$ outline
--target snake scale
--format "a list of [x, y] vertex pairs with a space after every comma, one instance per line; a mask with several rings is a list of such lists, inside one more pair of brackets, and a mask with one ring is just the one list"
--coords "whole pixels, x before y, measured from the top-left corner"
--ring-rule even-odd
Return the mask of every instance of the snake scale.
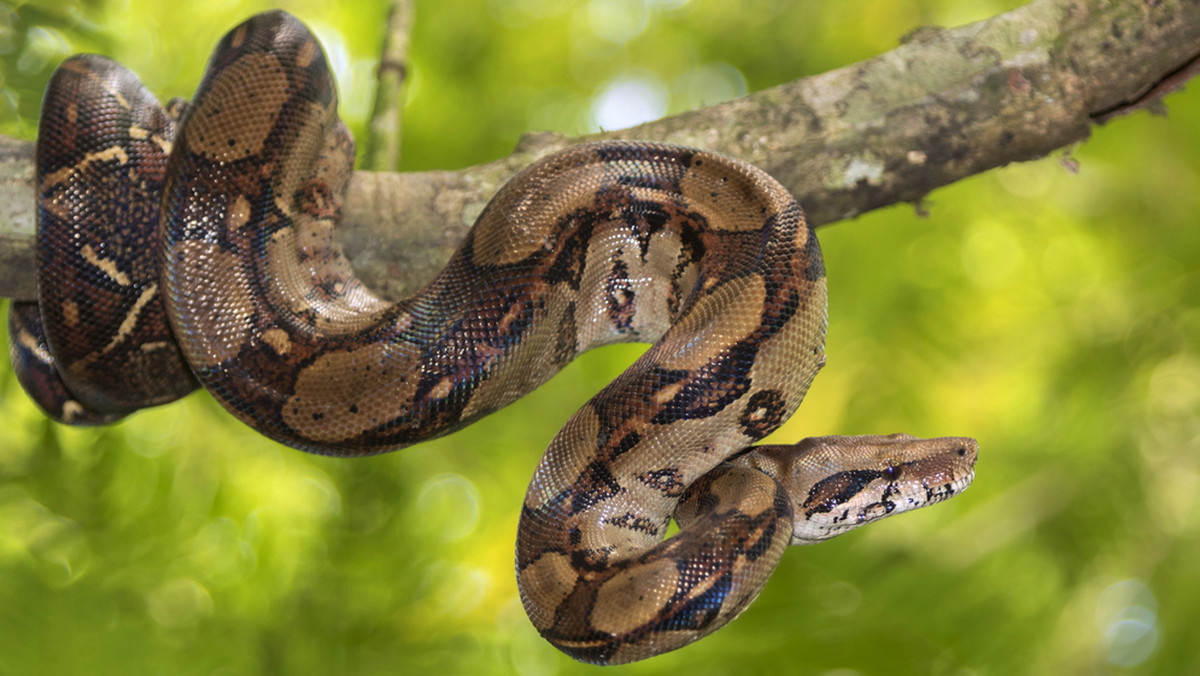
[[[519, 593], [532, 623], [547, 640], [578, 660], [613, 664], [642, 659], [689, 643], [731, 621], [759, 593], [787, 545], [811, 542], [955, 495], [971, 482], [978, 445], [970, 438], [917, 439], [906, 435], [810, 438], [794, 445], [750, 447], [792, 415], [825, 360], [826, 282], [820, 247], [797, 202], [772, 178], [745, 163], [702, 150], [653, 143], [611, 142], [578, 146], [544, 157], [516, 176], [493, 198], [445, 269], [418, 294], [393, 304], [375, 297], [355, 278], [334, 237], [355, 143], [336, 115], [337, 92], [319, 43], [297, 19], [277, 10], [252, 17], [221, 40], [193, 102], [162, 107], [130, 71], [100, 56], [76, 56], [61, 64], [45, 94], [37, 151], [39, 198], [39, 303], [13, 303], [9, 331], [18, 378], [38, 404], [60, 422], [107, 424], [139, 408], [172, 400], [201, 384], [232, 414], [273, 440], [314, 453], [355, 456], [378, 453], [446, 434], [511, 403], [590, 348], [619, 341], [651, 342], [648, 351], [569, 419], [539, 461], [521, 511], [515, 555]], [[681, 530], [664, 538], [672, 514]]]

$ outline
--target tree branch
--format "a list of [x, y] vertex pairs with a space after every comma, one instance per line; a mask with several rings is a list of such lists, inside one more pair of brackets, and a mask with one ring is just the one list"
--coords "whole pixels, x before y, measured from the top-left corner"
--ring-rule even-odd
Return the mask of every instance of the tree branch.
[[414, 18], [414, 0], [393, 0], [389, 13], [381, 56], [377, 71], [374, 105], [369, 122], [369, 137], [361, 167], [375, 171], [395, 171], [399, 168], [403, 103], [403, 90], [408, 70], [407, 56], [411, 29]]
[[[398, 297], [428, 280], [443, 265], [492, 194], [509, 176], [541, 155], [571, 144], [613, 138], [660, 140], [709, 148], [756, 164], [776, 177], [801, 200], [815, 225], [829, 223], [897, 202], [916, 201], [933, 189], [1007, 163], [1032, 159], [1085, 139], [1094, 124], [1152, 103], [1194, 73], [1200, 53], [1200, 0], [1036, 0], [1009, 13], [955, 29], [921, 29], [895, 49], [873, 59], [769, 89], [736, 100], [619, 131], [574, 138], [548, 134], [527, 134], [510, 157], [461, 170], [397, 174], [359, 172], [354, 176], [344, 213], [342, 241], [364, 281], [387, 297]], [[32, 144], [0, 138], [0, 295], [31, 299], [33, 217]]]

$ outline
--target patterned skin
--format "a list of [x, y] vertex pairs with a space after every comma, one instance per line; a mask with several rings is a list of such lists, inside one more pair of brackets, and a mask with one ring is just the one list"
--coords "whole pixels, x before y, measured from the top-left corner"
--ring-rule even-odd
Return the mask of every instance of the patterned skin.
[[[545, 157], [514, 177], [492, 200], [447, 266], [429, 285], [407, 300], [392, 304], [373, 296], [356, 278], [333, 238], [354, 156], [354, 142], [336, 116], [337, 91], [318, 42], [300, 22], [283, 12], [269, 12], [236, 27], [218, 45], [194, 100], [177, 126], [125, 69], [95, 56], [66, 62], [46, 98], [39, 154], [42, 235], [40, 305], [48, 339], [39, 343], [28, 308], [14, 308], [14, 359], [36, 384], [61, 373], [60, 389], [26, 386], [50, 414], [67, 422], [106, 422], [138, 407], [171, 400], [192, 388], [191, 373], [232, 414], [272, 439], [309, 452], [348, 456], [380, 453], [445, 434], [512, 403], [591, 347], [621, 341], [650, 342], [650, 349], [567, 421], [537, 466], [523, 506], [517, 537], [517, 579], [525, 609], [543, 637], [579, 660], [609, 664], [637, 660], [682, 646], [726, 624], [758, 594], [788, 544], [813, 541], [957, 494], [971, 482], [977, 447], [969, 438], [829, 437], [784, 447], [751, 447], [793, 414], [825, 359], [826, 281], [819, 243], [791, 194], [761, 170], [711, 152], [663, 144], [614, 142], [579, 146]], [[682, 530], [663, 540], [672, 513]]]

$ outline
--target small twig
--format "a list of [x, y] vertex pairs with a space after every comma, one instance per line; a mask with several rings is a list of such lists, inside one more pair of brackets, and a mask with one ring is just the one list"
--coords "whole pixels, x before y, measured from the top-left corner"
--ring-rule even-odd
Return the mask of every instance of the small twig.
[[389, 14], [377, 75], [374, 105], [369, 122], [369, 135], [362, 168], [378, 171], [395, 171], [399, 168], [403, 103], [403, 90], [408, 71], [407, 56], [414, 13], [414, 0], [393, 0]]

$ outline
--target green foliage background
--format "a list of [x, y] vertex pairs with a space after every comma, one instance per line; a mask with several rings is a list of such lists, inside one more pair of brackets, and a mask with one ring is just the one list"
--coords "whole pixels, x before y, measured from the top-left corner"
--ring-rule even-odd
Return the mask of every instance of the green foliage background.
[[[1072, 152], [978, 176], [932, 194], [922, 217], [905, 205], [822, 229], [832, 297], [828, 363], [797, 416], [774, 437], [781, 441], [832, 433], [965, 434], [981, 440], [976, 485], [952, 502], [789, 554], [756, 604], [732, 625], [689, 648], [610, 673], [983, 674], [1200, 673], [1194, 628], [1200, 624], [1200, 453], [1200, 189], [1200, 91], [1194, 86], [1168, 98], [1169, 117], [1144, 113], [1110, 123]], [[588, 672], [541, 641], [522, 613], [511, 568], [519, 501], [541, 450], [573, 410], [630, 362], [639, 347], [619, 347], [590, 354], [520, 403], [446, 439], [382, 457], [346, 461], [308, 456], [265, 441], [226, 415], [204, 394], [136, 415], [111, 429], [79, 430], [52, 425], [25, 399], [5, 363], [0, 378], [0, 673], [511, 673], [534, 676]], [[634, 81], [669, 113], [872, 57], [921, 24], [958, 25], [1013, 8], [1013, 0], [863, 0], [853, 3], [797, 3], [775, 0], [421, 0], [418, 5], [403, 142], [405, 169], [453, 168], [505, 155], [525, 129], [594, 130], [593, 105], [613, 83]], [[188, 96], [218, 36], [266, 2], [48, 1], [0, 4], [0, 133], [33, 138], [42, 86], [56, 63], [71, 52], [96, 50], [128, 64], [161, 96]], [[361, 138], [386, 8], [378, 0], [297, 0], [283, 6], [317, 29], [337, 67], [349, 122]]]

